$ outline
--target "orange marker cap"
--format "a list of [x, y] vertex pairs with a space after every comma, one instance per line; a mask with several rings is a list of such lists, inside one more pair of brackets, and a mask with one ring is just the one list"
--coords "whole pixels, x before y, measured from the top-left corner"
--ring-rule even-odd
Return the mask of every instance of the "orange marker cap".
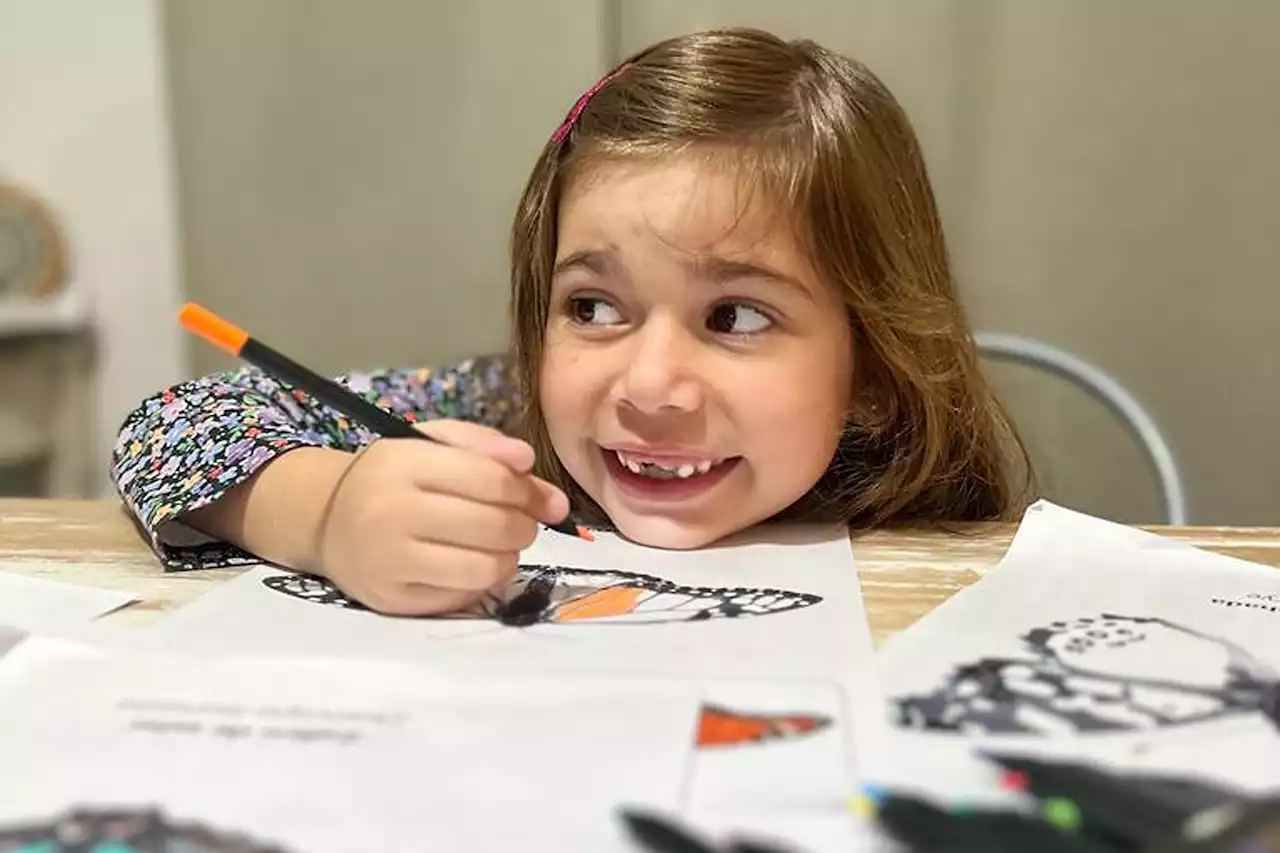
[[184, 327], [237, 357], [249, 336], [246, 332], [200, 305], [189, 301], [179, 312], [179, 321]]

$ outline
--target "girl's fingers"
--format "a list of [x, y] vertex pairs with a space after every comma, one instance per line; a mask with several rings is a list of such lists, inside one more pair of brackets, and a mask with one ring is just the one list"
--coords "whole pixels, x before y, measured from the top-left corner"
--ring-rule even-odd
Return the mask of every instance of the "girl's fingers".
[[430, 616], [455, 613], [465, 610], [476, 604], [487, 594], [483, 591], [442, 589], [415, 583], [390, 582], [380, 585], [360, 596], [362, 603], [374, 610], [387, 615], [406, 616]]
[[428, 493], [442, 493], [478, 502], [520, 509], [537, 520], [552, 523], [562, 520], [568, 511], [568, 500], [558, 488], [527, 473], [517, 473], [498, 460], [469, 450], [410, 440], [400, 440], [399, 453], [408, 476], [419, 490]]
[[534, 451], [528, 443], [505, 435], [494, 429], [478, 424], [454, 420], [439, 420], [416, 424], [414, 428], [446, 446], [479, 454], [498, 461], [516, 474], [529, 473], [534, 461]]
[[393, 510], [400, 516], [396, 528], [406, 531], [417, 541], [468, 549], [475, 549], [492, 552], [516, 552], [531, 545], [538, 533], [538, 522], [527, 510], [506, 506], [489, 504], [438, 492], [415, 492]]
[[557, 487], [540, 479], [532, 478], [534, 497], [528, 509], [537, 520], [550, 524], [558, 523], [568, 516], [570, 508], [569, 501], [565, 493]]
[[519, 551], [487, 550], [453, 545], [436, 541], [419, 541], [407, 542], [399, 552], [396, 565], [387, 567], [381, 578], [399, 583], [423, 585], [447, 591], [477, 593], [497, 587], [510, 580], [517, 573], [519, 562]]

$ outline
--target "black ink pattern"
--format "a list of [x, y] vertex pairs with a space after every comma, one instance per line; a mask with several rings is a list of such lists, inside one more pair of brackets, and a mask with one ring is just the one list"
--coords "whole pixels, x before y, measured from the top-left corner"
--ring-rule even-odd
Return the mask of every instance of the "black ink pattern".
[[[717, 588], [680, 585], [654, 576], [631, 572], [529, 564], [521, 565], [515, 578], [501, 594], [492, 595], [468, 611], [435, 618], [491, 619], [515, 627], [585, 621], [617, 623], [668, 623], [757, 616], [791, 611], [819, 603], [823, 598], [813, 594], [768, 588]], [[284, 574], [267, 577], [262, 582], [268, 589], [310, 602], [356, 610], [368, 610], [324, 578], [305, 574]]]
[[1260, 712], [1280, 730], [1280, 676], [1237, 645], [1160, 619], [1107, 614], [1054, 623], [1022, 635], [1028, 657], [984, 659], [956, 668], [942, 686], [925, 695], [898, 698], [894, 704], [899, 725], [926, 729], [1001, 734], [1032, 734], [1146, 731]]
[[1247, 609], [1280, 615], [1280, 594], [1251, 593], [1233, 599], [1215, 598], [1209, 599], [1213, 604], [1226, 607]]
[[285, 848], [250, 838], [241, 834], [218, 830], [192, 823], [172, 823], [157, 809], [75, 809], [64, 813], [50, 822], [23, 826], [0, 827], [0, 853], [291, 853]]

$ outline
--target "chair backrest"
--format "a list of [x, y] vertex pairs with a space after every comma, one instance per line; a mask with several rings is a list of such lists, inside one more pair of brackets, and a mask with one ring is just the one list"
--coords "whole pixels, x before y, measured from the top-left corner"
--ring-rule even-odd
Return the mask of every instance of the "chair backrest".
[[1119, 419], [1128, 433], [1139, 444], [1157, 479], [1166, 522], [1173, 525], [1188, 524], [1187, 502], [1184, 485], [1175, 459], [1167, 441], [1152, 417], [1134, 396], [1120, 383], [1101, 369], [1071, 353], [1038, 340], [1011, 334], [991, 332], [977, 332], [973, 337], [980, 352], [990, 357], [1023, 364], [1055, 374], [1075, 384], [1101, 403]]

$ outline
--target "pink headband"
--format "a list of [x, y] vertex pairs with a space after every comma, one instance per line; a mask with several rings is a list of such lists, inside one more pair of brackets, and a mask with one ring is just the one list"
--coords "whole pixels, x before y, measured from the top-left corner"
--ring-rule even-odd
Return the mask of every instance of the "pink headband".
[[603, 77], [579, 97], [565, 118], [552, 135], [552, 141], [557, 144], [561, 143], [567, 136], [583, 110], [592, 97], [630, 66], [631, 62], [625, 62]]

